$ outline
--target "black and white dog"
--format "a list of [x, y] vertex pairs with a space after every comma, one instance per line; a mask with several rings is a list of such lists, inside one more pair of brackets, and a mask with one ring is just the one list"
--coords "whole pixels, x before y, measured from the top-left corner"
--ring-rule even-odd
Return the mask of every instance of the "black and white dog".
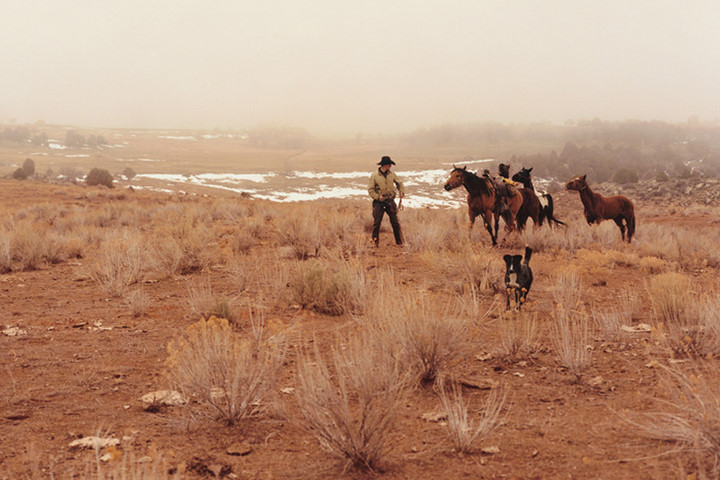
[[524, 261], [522, 255], [504, 255], [504, 260], [506, 264], [505, 282], [507, 297], [507, 301], [506, 308], [510, 310], [511, 296], [513, 296], [515, 303], [515, 308], [519, 310], [522, 305], [525, 301], [533, 281], [533, 274], [529, 264], [532, 253], [532, 249], [526, 245]]

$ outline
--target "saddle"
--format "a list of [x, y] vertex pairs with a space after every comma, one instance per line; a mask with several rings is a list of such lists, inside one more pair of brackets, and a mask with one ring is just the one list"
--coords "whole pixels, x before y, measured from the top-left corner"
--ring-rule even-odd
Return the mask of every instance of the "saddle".
[[519, 194], [514, 182], [503, 177], [498, 178], [491, 176], [487, 169], [482, 175], [489, 180], [494, 187], [496, 196], [496, 202], [493, 210], [498, 213], [502, 214], [508, 211], [509, 209], [508, 205], [510, 200], [514, 197]]

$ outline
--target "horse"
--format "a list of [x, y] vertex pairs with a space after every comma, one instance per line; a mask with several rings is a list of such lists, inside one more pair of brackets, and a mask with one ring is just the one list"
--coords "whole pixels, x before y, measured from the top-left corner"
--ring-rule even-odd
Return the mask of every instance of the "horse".
[[[602, 220], [611, 219], [617, 224], [621, 232], [621, 236], [623, 241], [625, 240], [625, 232], [627, 226], [627, 240], [629, 244], [635, 231], [635, 223], [634, 206], [631, 200], [624, 196], [620, 195], [605, 197], [592, 191], [587, 184], [586, 175], [582, 175], [566, 183], [566, 190], [575, 190], [579, 192], [581, 200], [584, 206], [584, 214], [589, 225], [595, 223], [599, 224]], [[625, 223], [623, 226], [623, 219]]]
[[535, 227], [541, 225], [540, 216], [542, 210], [541, 205], [537, 196], [534, 192], [527, 188], [517, 188], [523, 199], [522, 204], [516, 214], [517, 227], [518, 231], [523, 231], [528, 218], [531, 218]]
[[[518, 231], [523, 231], [528, 218], [532, 218], [535, 226], [540, 225], [540, 221], [541, 205], [535, 193], [525, 188], [516, 188], [522, 198], [522, 202], [518, 203], [515, 199], [511, 199], [509, 205], [514, 202], [515, 209], [513, 215], [517, 223], [517, 227]], [[499, 175], [505, 179], [509, 179], [510, 165], [502, 163], [498, 167]], [[507, 223], [508, 219], [504, 217]]]
[[[470, 237], [475, 220], [478, 215], [482, 217], [484, 225], [491, 237], [493, 247], [497, 245], [497, 240], [499, 217], [499, 212], [495, 209], [496, 197], [496, 192], [494, 183], [490, 180], [484, 177], [479, 177], [474, 173], [467, 170], [467, 166], [461, 168], [454, 166], [449, 178], [444, 185], [445, 191], [450, 191], [463, 185], [468, 193], [467, 199], [469, 223], [468, 226], [468, 234]], [[491, 220], [494, 216], [494, 233], [491, 225]]]
[[536, 195], [540, 204], [539, 223], [541, 227], [546, 218], [548, 222], [548, 225], [552, 228], [554, 222], [558, 225], [566, 225], [564, 222], [560, 221], [554, 217], [554, 203], [552, 197], [549, 193], [543, 192], [538, 196], [534, 188], [531, 177], [531, 172], [533, 168], [527, 169], [524, 166], [520, 171], [513, 175], [512, 180], [523, 184], [527, 188], [533, 191]]

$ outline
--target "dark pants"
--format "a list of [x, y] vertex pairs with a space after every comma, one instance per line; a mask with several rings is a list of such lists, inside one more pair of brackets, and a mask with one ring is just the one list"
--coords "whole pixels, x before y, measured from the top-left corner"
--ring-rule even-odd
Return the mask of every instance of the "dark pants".
[[403, 242], [402, 232], [397, 215], [397, 207], [394, 200], [387, 200], [383, 201], [373, 200], [373, 216], [374, 222], [373, 226], [372, 237], [376, 244], [378, 243], [381, 223], [385, 212], [387, 212], [389, 218], [392, 226], [396, 244], [401, 245]]

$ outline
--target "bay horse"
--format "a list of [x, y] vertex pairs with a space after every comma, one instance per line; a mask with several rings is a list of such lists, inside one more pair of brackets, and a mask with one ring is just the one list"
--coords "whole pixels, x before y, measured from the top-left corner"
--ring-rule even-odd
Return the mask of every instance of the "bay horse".
[[[584, 214], [589, 225], [595, 223], [599, 224], [602, 220], [611, 219], [617, 224], [621, 232], [621, 236], [623, 241], [625, 240], [625, 232], [627, 226], [627, 240], [629, 244], [635, 231], [635, 224], [634, 205], [627, 197], [620, 195], [605, 197], [592, 191], [589, 187], [586, 180], [586, 174], [568, 182], [566, 185], [567, 190], [575, 190], [579, 192], [581, 200], [584, 206]], [[625, 223], [623, 226], [623, 219]]]
[[[450, 191], [463, 185], [468, 193], [467, 199], [469, 223], [468, 226], [468, 234], [470, 237], [475, 220], [478, 215], [482, 217], [484, 225], [491, 237], [493, 247], [497, 245], [497, 239], [499, 218], [499, 214], [495, 208], [496, 198], [496, 192], [494, 183], [490, 180], [484, 177], [479, 177], [474, 173], [467, 170], [467, 166], [461, 168], [454, 166], [449, 178], [444, 185], [444, 190]], [[490, 222], [494, 217], [494, 232]]]
[[538, 195], [532, 183], [531, 172], [534, 168], [527, 169], [524, 167], [518, 172], [512, 176], [512, 180], [523, 184], [527, 188], [533, 191], [536, 195], [540, 204], [539, 224], [542, 226], [543, 222], [547, 219], [548, 225], [552, 228], [554, 222], [558, 225], [566, 225], [565, 223], [554, 217], [554, 203], [551, 195], [547, 192], [543, 192]]

